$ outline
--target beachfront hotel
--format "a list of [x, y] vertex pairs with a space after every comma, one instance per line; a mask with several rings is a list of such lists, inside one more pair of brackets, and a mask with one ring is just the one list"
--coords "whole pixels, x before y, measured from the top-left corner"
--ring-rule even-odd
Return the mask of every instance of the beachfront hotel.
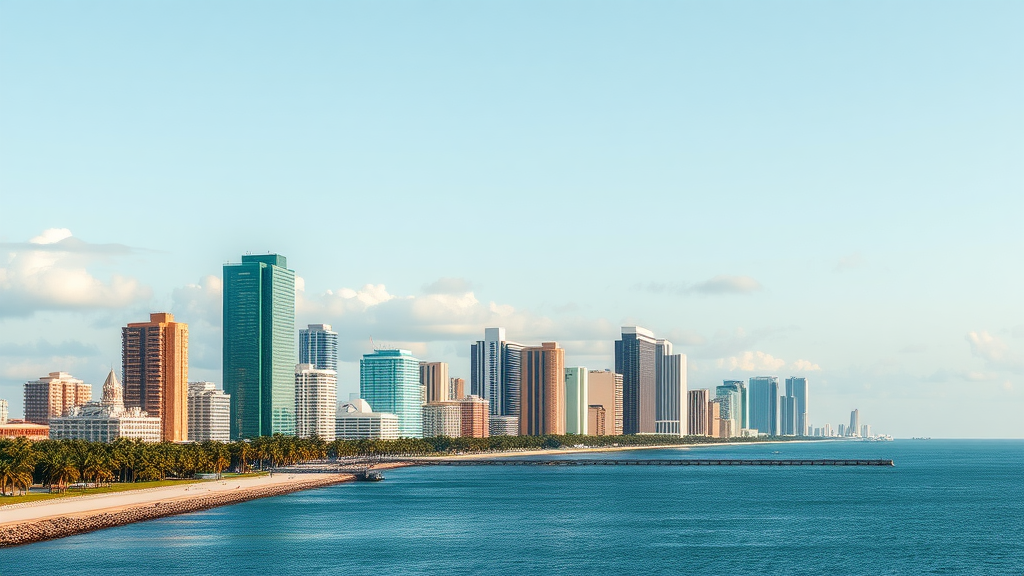
[[409, 350], [389, 349], [378, 349], [371, 353], [363, 355], [360, 361], [360, 396], [377, 410], [398, 416], [399, 434], [404, 437], [422, 437], [422, 393], [419, 376], [419, 362]]
[[166, 313], [152, 313], [149, 322], [130, 323], [122, 329], [122, 375], [124, 382], [124, 403], [127, 408], [138, 408], [153, 417], [160, 418], [162, 439], [168, 442], [182, 442], [188, 439], [187, 397], [188, 385], [188, 324], [175, 322], [173, 315]]
[[51, 418], [49, 434], [50, 439], [76, 439], [100, 442], [112, 442], [120, 438], [138, 439], [147, 442], [160, 442], [162, 438], [162, 425], [160, 417], [150, 416], [138, 407], [125, 408], [123, 397], [123, 389], [112, 369], [104, 382], [102, 401], [73, 407], [62, 417]]
[[364, 399], [355, 399], [340, 406], [336, 414], [335, 427], [336, 439], [347, 440], [380, 439], [384, 440], [397, 439], [399, 435], [398, 417], [392, 413], [373, 412], [371, 407]]
[[459, 402], [435, 402], [424, 404], [422, 408], [423, 436], [427, 438], [440, 436], [455, 437], [460, 437], [462, 429], [462, 409]]
[[623, 375], [609, 370], [591, 370], [588, 375], [588, 397], [590, 422], [597, 425], [597, 406], [603, 411], [603, 417], [605, 421], [603, 432], [599, 432], [596, 428], [588, 423], [588, 429], [592, 435], [621, 435], [623, 431]]
[[73, 407], [82, 405], [90, 401], [92, 396], [92, 386], [76, 378], [65, 372], [50, 372], [48, 376], [41, 377], [37, 380], [27, 382], [24, 386], [24, 419], [28, 422], [39, 424], [48, 424], [51, 418], [61, 416], [68, 410]]
[[279, 254], [241, 256], [241, 262], [223, 265], [223, 389], [230, 396], [231, 410], [230, 421], [231, 439], [249, 439], [277, 433], [295, 435], [295, 389], [294, 370], [297, 363], [295, 344], [295, 272], [287, 268], [287, 259]]
[[191, 382], [188, 386], [188, 436], [190, 441], [194, 442], [215, 441], [226, 442], [230, 441], [230, 397], [211, 382]]
[[522, 350], [522, 395], [520, 421], [520, 435], [565, 434], [565, 383], [564, 350], [555, 342], [543, 342], [541, 346], [527, 347]]
[[337, 379], [335, 370], [318, 369], [311, 364], [298, 364], [295, 369], [295, 396], [296, 436], [305, 438], [316, 437], [328, 441], [335, 440], [335, 419], [337, 408]]

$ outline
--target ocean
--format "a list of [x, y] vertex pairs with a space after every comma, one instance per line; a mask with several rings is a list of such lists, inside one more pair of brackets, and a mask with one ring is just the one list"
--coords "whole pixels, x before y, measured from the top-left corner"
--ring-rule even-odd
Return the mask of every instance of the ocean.
[[513, 574], [536, 575], [698, 574], [704, 576], [731, 574], [827, 575], [1024, 574], [1024, 440], [899, 440], [892, 442], [816, 442], [644, 450], [564, 456], [570, 458], [892, 458], [896, 467], [414, 467], [387, 471], [385, 482], [345, 484], [131, 525], [0, 551], [0, 576], [269, 574], [313, 576], [323, 574]]

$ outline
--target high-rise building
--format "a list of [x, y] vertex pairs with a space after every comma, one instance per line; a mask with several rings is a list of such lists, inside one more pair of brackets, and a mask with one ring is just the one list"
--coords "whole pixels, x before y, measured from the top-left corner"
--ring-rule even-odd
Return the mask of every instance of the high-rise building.
[[27, 422], [38, 424], [48, 424], [51, 418], [62, 416], [70, 408], [83, 405], [91, 400], [91, 386], [65, 372], [52, 372], [47, 376], [42, 377], [37, 380], [27, 382], [24, 386], [24, 415]]
[[462, 426], [462, 408], [459, 402], [436, 402], [423, 405], [422, 410], [422, 436], [428, 438], [442, 436], [454, 438], [461, 436]]
[[721, 432], [720, 404], [717, 398], [713, 399], [710, 399], [710, 389], [708, 392], [709, 397], [709, 401], [707, 404], [707, 410], [708, 414], [707, 419], [707, 435], [710, 437], [719, 437]]
[[520, 435], [565, 434], [565, 390], [564, 349], [559, 348], [556, 342], [546, 342], [537, 347], [525, 347], [522, 351], [522, 371], [520, 427]]
[[420, 384], [425, 387], [426, 396], [425, 403], [431, 403], [444, 402], [456, 399], [449, 396], [450, 379], [448, 373], [448, 364], [443, 362], [421, 362], [419, 364], [419, 372]]
[[275, 254], [242, 256], [241, 263], [224, 265], [223, 270], [223, 386], [231, 401], [231, 435], [233, 439], [247, 439], [278, 433], [293, 435], [295, 431], [294, 371], [297, 360], [295, 349], [295, 272], [287, 268], [286, 257]]
[[9, 417], [9, 408], [8, 401], [4, 399], [0, 399], [0, 425], [4, 425], [7, 424]]
[[337, 412], [335, 430], [337, 439], [348, 440], [376, 439], [387, 440], [397, 439], [400, 435], [398, 418], [395, 414], [378, 412], [373, 412], [371, 407], [365, 400], [356, 398], [340, 406]]
[[337, 376], [334, 370], [318, 369], [311, 364], [299, 364], [295, 367], [294, 380], [295, 392], [296, 436], [304, 438], [317, 437], [326, 441], [333, 441], [335, 437], [337, 402]]
[[484, 399], [474, 395], [461, 398], [457, 401], [461, 408], [461, 429], [460, 434], [462, 437], [485, 438], [489, 436], [489, 403]]
[[421, 386], [419, 380], [419, 361], [407, 350], [379, 349], [370, 354], [365, 354], [360, 361], [360, 395], [376, 410], [397, 415], [399, 423], [399, 434], [403, 437], [421, 437], [422, 431]]
[[749, 382], [749, 399], [748, 403], [749, 413], [749, 427], [756, 430], [760, 433], [774, 436], [779, 435], [778, 411], [779, 394], [777, 377], [750, 377]]
[[795, 427], [792, 434], [805, 437], [808, 433], [808, 385], [806, 377], [790, 377], [785, 380], [786, 396], [795, 398]]
[[455, 400], [459, 400], [465, 397], [465, 380], [461, 378], [449, 378], [448, 391], [448, 398]]
[[796, 435], [797, 423], [797, 407], [796, 398], [792, 396], [786, 395], [780, 397], [780, 431], [781, 435], [790, 436]]
[[687, 429], [689, 435], [698, 436], [704, 436], [709, 435], [708, 406], [710, 399], [710, 390], [706, 389], [688, 390], [688, 408]]
[[309, 364], [319, 370], [332, 370], [337, 372], [338, 358], [338, 333], [332, 330], [331, 324], [309, 324], [307, 328], [299, 330], [299, 364]]
[[[600, 435], [621, 435], [623, 431], [623, 375], [607, 370], [591, 370], [588, 375], [588, 401], [591, 406], [600, 406], [604, 409], [605, 427], [605, 433]], [[590, 429], [590, 434], [598, 434], [598, 433]]]
[[686, 436], [687, 412], [686, 405], [687, 399], [686, 356], [682, 354], [672, 354], [672, 344], [665, 340], [658, 340], [656, 351], [660, 350], [658, 362], [659, 369], [657, 377], [656, 428], [656, 433], [677, 436]]
[[740, 424], [742, 415], [741, 413], [742, 407], [740, 392], [734, 387], [724, 383], [716, 388], [716, 398], [720, 404], [720, 416], [722, 420], [731, 422], [730, 426], [733, 434], [741, 428]]
[[64, 416], [51, 418], [49, 434], [51, 439], [77, 439], [98, 442], [112, 442], [120, 438], [137, 439], [146, 442], [160, 442], [162, 438], [162, 420], [158, 417], [150, 416], [138, 406], [126, 408], [124, 403], [123, 389], [112, 369], [104, 382], [102, 400], [72, 407], [65, 412]]
[[621, 338], [615, 342], [615, 372], [623, 375], [623, 434], [656, 433], [657, 378], [658, 374], [656, 357], [657, 353], [657, 342], [652, 332], [640, 327], [622, 327]]
[[847, 435], [846, 431], [847, 433], [846, 425], [841, 423], [838, 426], [838, 436], [840, 437], [844, 437]]
[[471, 346], [471, 394], [477, 395], [488, 400], [492, 416], [518, 417], [520, 413], [521, 390], [521, 352], [524, 346], [505, 340], [505, 328], [485, 328], [485, 338]]
[[126, 408], [138, 407], [152, 417], [160, 418], [162, 438], [166, 442], [183, 442], [188, 440], [187, 396], [188, 392], [188, 324], [173, 321], [173, 315], [166, 313], [151, 313], [149, 322], [131, 323], [122, 329], [122, 374], [124, 382], [124, 400]]
[[867, 438], [871, 437], [871, 426], [867, 424], [863, 424], [862, 426], [861, 424], [861, 436]]
[[724, 380], [722, 386], [718, 387], [733, 390], [739, 395], [739, 404], [735, 412], [734, 418], [737, 422], [737, 429], [749, 428], [749, 416], [748, 403], [749, 397], [747, 388], [744, 381], [736, 380]]
[[579, 434], [584, 435], [588, 434], [588, 370], [584, 367], [567, 367], [565, 371], [565, 434]]
[[188, 387], [188, 439], [193, 442], [213, 441], [226, 442], [230, 441], [230, 397], [211, 382], [189, 382]]
[[847, 436], [858, 436], [860, 432], [859, 413], [859, 409], [854, 409], [851, 413], [849, 426], [847, 429]]
[[607, 435], [607, 412], [603, 405], [588, 405], [588, 434], [593, 435], [602, 436]]

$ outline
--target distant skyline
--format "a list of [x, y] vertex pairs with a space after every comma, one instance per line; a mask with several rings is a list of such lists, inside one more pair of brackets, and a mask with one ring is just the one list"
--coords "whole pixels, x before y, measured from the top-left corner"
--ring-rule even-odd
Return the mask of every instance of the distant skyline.
[[1024, 237], [1024, 40], [1018, 32], [1024, 8], [1019, 2], [705, 3], [648, 2], [469, 3], [392, 3], [212, 4], [189, 10], [174, 2], [4, 3], [0, 27], [0, 314], [0, 395], [20, 417], [23, 383], [62, 370], [99, 388], [110, 369], [121, 367], [120, 328], [162, 311], [189, 325], [189, 379], [221, 385], [221, 267], [247, 253], [282, 253], [297, 276], [296, 327], [329, 323], [338, 334], [338, 398], [359, 390], [359, 359], [374, 343], [409, 349], [420, 360], [449, 362], [451, 376], [470, 380], [469, 347], [495, 325], [524, 346], [557, 340], [570, 367], [611, 368], [620, 326], [643, 325], [687, 355], [687, 388], [713, 390], [725, 380], [767, 376], [808, 378], [808, 426], [847, 423], [854, 408], [873, 431], [908, 437], [1024, 437], [1016, 418], [1024, 409]]

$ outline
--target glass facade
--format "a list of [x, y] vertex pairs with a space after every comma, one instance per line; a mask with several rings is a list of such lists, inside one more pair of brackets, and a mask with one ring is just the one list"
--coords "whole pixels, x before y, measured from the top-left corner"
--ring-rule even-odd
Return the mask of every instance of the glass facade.
[[375, 412], [383, 412], [395, 414], [398, 418], [398, 429], [401, 437], [422, 437], [422, 411], [421, 388], [419, 380], [419, 361], [408, 350], [377, 350], [372, 353], [364, 355], [360, 362], [360, 395]]
[[757, 430], [761, 433], [772, 435], [779, 435], [779, 389], [777, 377], [750, 377], [749, 382], [749, 427]]
[[299, 364], [310, 364], [319, 370], [332, 370], [337, 372], [337, 359], [338, 333], [331, 330], [331, 325], [323, 324], [311, 324], [305, 329], [299, 330]]
[[295, 430], [294, 393], [294, 371], [297, 361], [294, 344], [295, 324], [295, 273], [287, 268], [285, 257], [278, 255], [245, 255], [240, 264], [224, 265], [223, 313], [223, 387], [231, 398], [231, 438], [243, 439], [279, 433], [293, 436]]
[[656, 358], [656, 341], [650, 332], [638, 327], [623, 327], [621, 339], [615, 342], [615, 372], [623, 375], [623, 434], [656, 433], [656, 393], [657, 381]]

